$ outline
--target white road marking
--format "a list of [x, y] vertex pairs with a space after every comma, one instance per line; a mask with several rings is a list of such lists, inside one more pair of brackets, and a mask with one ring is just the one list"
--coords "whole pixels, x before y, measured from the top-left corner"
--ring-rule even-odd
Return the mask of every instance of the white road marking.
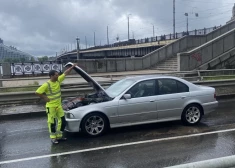
[[64, 152], [60, 153], [52, 154], [38, 156], [25, 158], [19, 159], [17, 159], [5, 161], [0, 162], [0, 165], [5, 164], [13, 163], [17, 162], [28, 161], [38, 159], [53, 157], [58, 156], [68, 155], [72, 154], [76, 154], [81, 153], [94, 151], [107, 149], [121, 147], [129, 146], [134, 145], [149, 143], [158, 142], [163, 141], [180, 139], [193, 137], [200, 136], [215, 134], [222, 133], [230, 132], [235, 131], [235, 128], [233, 129], [222, 130], [209, 132], [204, 133], [200, 133], [188, 135], [179, 136], [166, 138], [156, 139], [141, 141], [127, 143], [112, 145], [99, 147], [86, 149], [72, 151], [68, 152]]

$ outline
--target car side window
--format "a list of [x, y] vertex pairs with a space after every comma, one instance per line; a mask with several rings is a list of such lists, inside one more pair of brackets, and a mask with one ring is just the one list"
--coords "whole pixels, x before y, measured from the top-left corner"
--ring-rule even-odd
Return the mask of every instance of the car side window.
[[183, 84], [183, 83], [173, 79], [158, 79], [158, 84], [159, 88], [158, 93], [159, 95], [170, 94], [176, 93], [189, 92], [189, 89], [187, 85]]
[[151, 96], [155, 95], [155, 80], [145, 80], [147, 81], [142, 81], [133, 86], [127, 93], [127, 94], [131, 94], [131, 97], [134, 98], [144, 97]]
[[175, 80], [169, 79], [158, 79], [158, 86], [159, 90], [158, 91], [159, 95], [170, 94], [177, 93], [177, 82]]
[[177, 81], [177, 83], [178, 93], [187, 92], [189, 92], [189, 87], [185, 84], [181, 82]]

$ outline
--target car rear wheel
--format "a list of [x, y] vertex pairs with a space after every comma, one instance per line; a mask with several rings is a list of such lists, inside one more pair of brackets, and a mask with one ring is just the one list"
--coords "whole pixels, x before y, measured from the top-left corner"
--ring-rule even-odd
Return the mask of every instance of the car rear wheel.
[[192, 105], [188, 105], [184, 110], [181, 117], [182, 121], [185, 125], [194, 125], [200, 122], [200, 121], [202, 117], [202, 109], [199, 105], [195, 104], [190, 104]]
[[103, 134], [107, 131], [108, 125], [108, 124], [107, 120], [105, 116], [99, 113], [93, 113], [88, 115], [83, 119], [81, 127], [82, 132], [86, 135], [94, 137], [99, 136]]

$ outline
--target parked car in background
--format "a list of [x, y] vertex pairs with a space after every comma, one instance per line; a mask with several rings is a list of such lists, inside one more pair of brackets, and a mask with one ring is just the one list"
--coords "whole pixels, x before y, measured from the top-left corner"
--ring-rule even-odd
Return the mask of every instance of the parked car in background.
[[[70, 132], [77, 132], [81, 131], [85, 134], [93, 137], [101, 135], [111, 128], [136, 125], [169, 121], [180, 120], [187, 125], [194, 125], [200, 122], [202, 116], [214, 111], [218, 105], [214, 88], [205, 86], [199, 86], [177, 77], [156, 75], [148, 75], [131, 77], [127, 77], [114, 83], [106, 89], [103, 88], [83, 70], [77, 66], [73, 69], [88, 82], [92, 85], [96, 93], [89, 94], [81, 97], [77, 97], [69, 100], [63, 100], [63, 107], [65, 111], [67, 124], [66, 130]], [[72, 66], [72, 62], [65, 65], [68, 66]]]

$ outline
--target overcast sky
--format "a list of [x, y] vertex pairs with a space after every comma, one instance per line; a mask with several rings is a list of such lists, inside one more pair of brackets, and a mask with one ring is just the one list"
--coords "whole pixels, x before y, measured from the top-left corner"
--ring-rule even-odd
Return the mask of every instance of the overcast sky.
[[[64, 48], [75, 49], [76, 37], [80, 37], [81, 46], [85, 48], [85, 37], [86, 35], [88, 47], [94, 45], [94, 31], [96, 35], [96, 45], [107, 44], [107, 26], [109, 26], [109, 38], [110, 42], [114, 42], [118, 34], [120, 41], [128, 38], [127, 16], [129, 15], [130, 27], [130, 36], [136, 39], [153, 36], [153, 26], [154, 24], [155, 35], [168, 34], [173, 33], [173, 0], [0, 0], [0, 36], [4, 41], [5, 45], [12, 45], [23, 51], [27, 52], [35, 56], [44, 56], [42, 55], [55, 56], [56, 52], [60, 53]], [[176, 32], [186, 31], [186, 18], [183, 13], [189, 12], [189, 30], [223, 25], [232, 17], [232, 8], [235, 2], [234, 0], [176, 0]], [[195, 17], [195, 13], [199, 13], [199, 17]]]

